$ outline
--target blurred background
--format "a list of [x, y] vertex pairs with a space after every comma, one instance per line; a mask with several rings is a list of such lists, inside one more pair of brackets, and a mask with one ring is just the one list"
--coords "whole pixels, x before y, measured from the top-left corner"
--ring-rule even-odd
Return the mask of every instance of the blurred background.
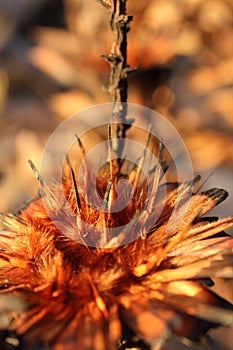
[[[64, 120], [74, 113], [84, 108], [100, 103], [109, 102], [109, 97], [104, 88], [108, 85], [109, 65], [100, 58], [100, 54], [109, 54], [111, 46], [111, 33], [108, 26], [108, 16], [106, 10], [94, 0], [0, 0], [0, 196], [0, 212], [14, 212], [21, 207], [23, 202], [36, 194], [38, 185], [27, 163], [29, 157], [39, 167], [42, 151], [51, 133]], [[233, 27], [232, 22], [233, 4], [231, 0], [151, 0], [137, 1], [128, 0], [128, 13], [134, 16], [129, 35], [128, 60], [131, 67], [138, 67], [138, 72], [129, 77], [129, 102], [140, 104], [153, 108], [164, 116], [176, 127], [186, 144], [191, 156], [195, 173], [201, 173], [205, 188], [222, 187], [229, 191], [230, 197], [213, 212], [224, 217], [233, 213]], [[216, 349], [231, 349], [232, 337], [232, 330], [219, 330], [220, 345]], [[233, 300], [232, 288], [227, 282], [222, 291], [229, 299]], [[174, 342], [169, 349], [174, 349]]]

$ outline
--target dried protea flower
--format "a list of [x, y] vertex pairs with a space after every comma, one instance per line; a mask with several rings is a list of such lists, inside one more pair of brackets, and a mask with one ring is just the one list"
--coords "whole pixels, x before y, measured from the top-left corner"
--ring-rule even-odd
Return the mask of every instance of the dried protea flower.
[[[40, 183], [40, 194], [15, 216], [9, 215], [4, 218], [5, 227], [0, 236], [0, 276], [1, 292], [20, 301], [21, 308], [7, 308], [3, 310], [8, 323], [0, 327], [10, 334], [4, 344], [6, 350], [11, 348], [13, 341], [23, 341], [23, 348], [33, 349], [33, 344], [43, 344], [54, 350], [80, 349], [84, 350], [135, 349], [160, 349], [171, 334], [195, 341], [201, 340], [208, 330], [219, 325], [230, 325], [233, 321], [232, 306], [207, 288], [212, 278], [219, 277], [227, 278], [233, 276], [233, 238], [222, 231], [233, 226], [233, 217], [219, 219], [203, 216], [227, 197], [226, 190], [214, 188], [200, 193], [192, 193], [193, 179], [181, 182], [164, 182], [167, 165], [163, 159], [163, 145], [161, 141], [157, 164], [142, 176], [143, 166], [152, 136], [152, 128], [148, 130], [141, 153], [136, 164], [127, 170], [122, 160], [112, 158], [113, 144], [110, 124], [107, 144], [110, 155], [95, 174], [86, 154], [84, 145], [78, 136], [77, 144], [81, 150], [83, 173], [82, 180], [78, 176], [78, 172], [68, 155], [62, 169], [62, 185], [57, 179], [51, 188], [31, 162], [31, 165]], [[89, 205], [96, 197], [100, 207]], [[115, 201], [121, 210], [113, 210]], [[97, 193], [91, 192], [95, 182]], [[16, 342], [14, 348], [21, 344]], [[120, 191], [116, 189], [121, 184]]]

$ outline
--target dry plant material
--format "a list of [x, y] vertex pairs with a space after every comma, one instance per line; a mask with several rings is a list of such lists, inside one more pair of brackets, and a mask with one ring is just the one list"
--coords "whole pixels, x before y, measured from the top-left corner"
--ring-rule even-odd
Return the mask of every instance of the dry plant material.
[[[0, 280], [1, 292], [7, 302], [14, 303], [13, 307], [0, 306], [0, 312], [4, 315], [1, 325], [1, 345], [3, 349], [17, 348], [32, 349], [37, 343], [54, 350], [71, 350], [160, 349], [172, 333], [192, 341], [200, 341], [209, 329], [222, 325], [231, 325], [233, 321], [233, 306], [207, 288], [215, 277], [228, 278], [233, 277], [233, 238], [222, 231], [233, 226], [233, 216], [218, 220], [204, 215], [225, 199], [228, 193], [224, 190], [215, 188], [199, 193], [193, 193], [189, 202], [193, 180], [183, 183], [171, 182], [166, 184], [167, 193], [165, 203], [161, 199], [160, 194], [164, 187], [160, 164], [165, 169], [162, 157], [163, 147], [160, 147], [159, 163], [140, 183], [141, 166], [146, 153], [141, 154], [138, 166], [123, 173], [120, 160], [108, 163], [94, 176], [91, 164], [86, 163], [84, 178], [84, 197], [69, 158], [64, 166], [63, 188], [66, 195], [66, 203], [60, 199], [59, 185], [54, 185], [53, 194], [49, 191], [34, 165], [30, 163], [41, 187], [40, 195], [16, 215], [4, 216], [4, 229], [0, 234]], [[94, 180], [103, 201], [102, 208], [111, 208], [116, 197], [116, 185], [122, 178], [132, 185], [131, 201], [122, 211], [113, 213], [98, 211], [88, 205], [85, 197], [91, 195], [89, 189]], [[109, 126], [109, 150], [114, 152], [112, 135], [117, 136]], [[118, 82], [123, 77], [116, 77], [114, 101], [118, 101]], [[83, 230], [82, 222], [86, 222], [94, 229], [89, 232]], [[152, 184], [153, 192], [149, 200], [147, 180]], [[127, 190], [119, 194], [118, 200], [124, 203]], [[85, 148], [78, 137], [79, 146], [85, 161]], [[51, 204], [48, 212], [44, 209], [43, 199]], [[154, 224], [154, 217], [163, 206], [158, 220]], [[72, 208], [76, 218], [70, 217], [68, 208]], [[131, 222], [126, 231], [120, 227]], [[69, 233], [75, 240], [69, 239], [63, 232]], [[99, 0], [108, 8], [109, 1]], [[176, 217], [172, 216], [175, 206], [178, 211]], [[110, 228], [120, 228], [110, 235]], [[124, 136], [125, 126], [121, 119], [122, 131]], [[124, 60], [120, 72], [127, 67]], [[182, 220], [176, 220], [184, 213]], [[60, 232], [56, 226], [64, 228]], [[112, 75], [112, 87], [115, 79]], [[100, 233], [96, 234], [95, 227]]]
[[[228, 196], [225, 190], [215, 188], [204, 192], [193, 194], [182, 221], [177, 221], [175, 216], [169, 224], [172, 230], [167, 233], [167, 225], [176, 203], [181, 213], [187, 201], [191, 183], [167, 183], [167, 193], [165, 205], [159, 219], [148, 231], [144, 233], [145, 223], [151, 223], [160, 205], [160, 176], [157, 168], [148, 175], [148, 180], [153, 182], [154, 194], [149, 200], [147, 209], [142, 210], [147, 199], [147, 184], [145, 180], [137, 186], [133, 186], [135, 192], [129, 204], [122, 212], [104, 215], [89, 207], [79, 192], [79, 186], [69, 159], [64, 169], [63, 185], [67, 200], [58, 210], [54, 210], [54, 197], [60, 203], [58, 190], [55, 186], [52, 198], [33, 164], [31, 164], [42, 186], [42, 196], [51, 201], [50, 213], [53, 217], [53, 223], [44, 208], [42, 199], [38, 197], [16, 216], [10, 215], [4, 217], [5, 228], [0, 234], [0, 274], [1, 292], [18, 298], [25, 306], [23, 312], [4, 311], [8, 319], [10, 333], [17, 334], [29, 347], [39, 341], [56, 350], [68, 349], [99, 350], [136, 348], [141, 349], [149, 348], [157, 350], [172, 333], [196, 341], [200, 340], [208, 329], [221, 325], [230, 325], [233, 321], [232, 306], [205, 287], [212, 278], [219, 277], [226, 278], [233, 277], [233, 239], [222, 231], [233, 226], [233, 217], [221, 219], [202, 217], [210, 210]], [[107, 162], [105, 169], [97, 174], [97, 187], [107, 205], [112, 204], [111, 170]], [[92, 240], [93, 248], [85, 244], [87, 233], [82, 231], [82, 221], [86, 221], [95, 228], [101, 228], [101, 236], [95, 236], [95, 230], [88, 233], [88, 241]], [[137, 213], [138, 219], [127, 231], [121, 230], [113, 237], [109, 237], [108, 228], [118, 227], [130, 221]], [[91, 164], [87, 164], [85, 177], [86, 195], [93, 180]], [[133, 184], [141, 171], [140, 167], [131, 169], [124, 177]], [[77, 241], [67, 238], [55, 227], [54, 222], [62, 226], [65, 232], [70, 231]], [[66, 214], [69, 205], [76, 214], [76, 221]], [[124, 174], [119, 173], [115, 180], [119, 181]], [[84, 153], [83, 145], [79, 139], [79, 145]], [[127, 245], [123, 242], [129, 240], [133, 241]], [[123, 192], [120, 199], [125, 201]]]
[[113, 37], [113, 42], [111, 51], [109, 55], [102, 55], [102, 58], [106, 60], [110, 65], [111, 69], [109, 83], [108, 91], [111, 97], [111, 100], [114, 104], [112, 115], [113, 124], [112, 125], [113, 153], [114, 159], [122, 156], [123, 146], [123, 142], [118, 140], [120, 139], [124, 140], [126, 131], [129, 127], [129, 124], [125, 123], [127, 114], [127, 105], [128, 87], [128, 74], [133, 71], [127, 63], [127, 33], [129, 30], [129, 24], [132, 20], [132, 16], [127, 15], [126, 6], [127, 0], [114, 0], [109, 2], [107, 1], [97, 0], [109, 10], [110, 26]]

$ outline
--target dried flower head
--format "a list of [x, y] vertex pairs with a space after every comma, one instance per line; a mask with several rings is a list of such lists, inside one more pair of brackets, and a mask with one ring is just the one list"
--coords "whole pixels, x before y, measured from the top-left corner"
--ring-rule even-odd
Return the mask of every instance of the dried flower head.
[[[222, 231], [233, 226], [233, 217], [219, 219], [203, 216], [227, 197], [226, 191], [215, 188], [189, 196], [193, 181], [181, 183], [173, 182], [161, 184], [167, 166], [162, 160], [163, 147], [160, 145], [159, 164], [140, 183], [141, 165], [145, 157], [145, 151], [139, 159], [137, 166], [123, 174], [121, 162], [111, 160], [102, 167], [94, 178], [91, 165], [85, 161], [85, 150], [79, 138], [79, 146], [83, 155], [85, 194], [81, 193], [76, 173], [68, 158], [63, 173], [63, 187], [66, 198], [65, 204], [59, 196], [60, 192], [56, 183], [52, 194], [32, 163], [31, 164], [41, 186], [40, 196], [36, 198], [15, 216], [7, 215], [4, 219], [5, 227], [0, 236], [0, 278], [1, 292], [17, 299], [14, 307], [4, 308], [6, 324], [1, 323], [3, 347], [10, 350], [15, 334], [23, 343], [15, 343], [14, 347], [32, 348], [37, 343], [44, 344], [55, 350], [72, 349], [90, 350], [129, 349], [160, 349], [171, 333], [193, 341], [199, 341], [209, 329], [221, 325], [230, 325], [233, 321], [232, 306], [207, 288], [212, 278], [219, 277], [227, 278], [233, 276], [233, 239]], [[124, 202], [130, 190], [131, 199], [125, 209], [112, 213], [111, 208], [117, 196], [117, 186], [123, 179], [132, 185], [118, 193], [118, 200]], [[102, 201], [103, 211], [99, 211], [87, 204], [87, 197], [93, 195], [89, 189], [94, 180]], [[160, 194], [165, 184], [167, 190], [165, 204], [161, 201]], [[83, 227], [84, 221], [94, 229], [87, 233]], [[152, 186], [152, 195], [147, 199], [148, 181]], [[44, 209], [43, 198], [50, 204], [50, 212]], [[161, 205], [163, 210], [155, 223], [154, 218]], [[176, 220], [180, 212], [185, 213], [182, 220]], [[178, 211], [176, 217], [172, 216], [175, 205]], [[110, 228], [118, 228], [111, 237]], [[72, 208], [74, 216], [70, 216], [68, 208]], [[56, 227], [63, 227], [62, 232]]]

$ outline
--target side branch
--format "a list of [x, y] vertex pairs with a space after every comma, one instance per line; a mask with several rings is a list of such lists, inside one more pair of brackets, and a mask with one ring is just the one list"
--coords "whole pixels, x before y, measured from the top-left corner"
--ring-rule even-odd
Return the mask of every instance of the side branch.
[[95, 0], [98, 2], [102, 5], [108, 9], [112, 8], [111, 7], [111, 6], [108, 1], [102, 0]]

